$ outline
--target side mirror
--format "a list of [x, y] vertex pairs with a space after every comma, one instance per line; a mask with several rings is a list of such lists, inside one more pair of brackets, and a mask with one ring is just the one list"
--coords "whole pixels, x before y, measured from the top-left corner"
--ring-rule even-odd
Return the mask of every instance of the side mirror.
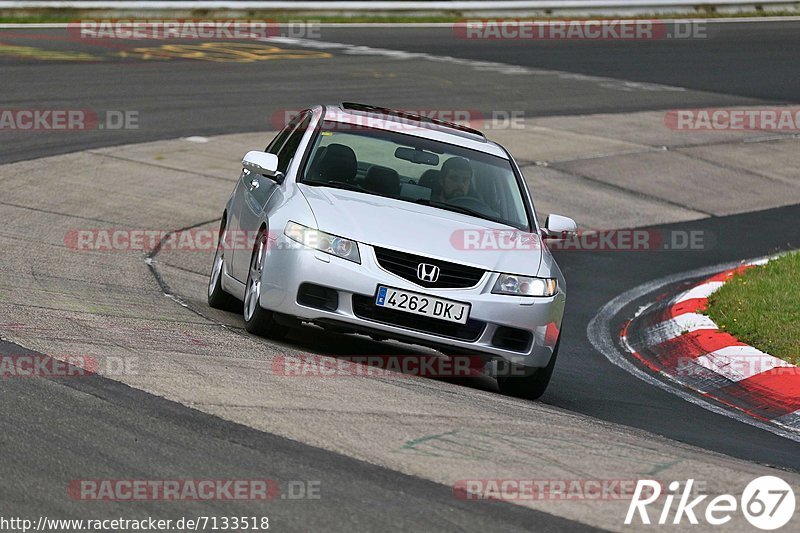
[[242, 161], [242, 167], [250, 172], [268, 177], [273, 179], [279, 183], [283, 181], [283, 174], [277, 170], [278, 166], [278, 160], [277, 155], [260, 151], [249, 151], [244, 157]]
[[568, 217], [555, 214], [550, 214], [545, 221], [544, 227], [542, 229], [542, 236], [545, 238], [562, 238], [568, 234], [573, 234], [577, 232], [577, 226], [574, 220]]

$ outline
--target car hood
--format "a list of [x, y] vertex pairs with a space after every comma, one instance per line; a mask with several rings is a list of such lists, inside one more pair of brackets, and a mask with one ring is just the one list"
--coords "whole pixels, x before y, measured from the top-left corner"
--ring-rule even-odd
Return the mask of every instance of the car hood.
[[509, 226], [458, 213], [404, 201], [340, 189], [297, 184], [313, 212], [320, 230], [367, 244], [474, 266], [493, 271], [532, 275], [537, 275], [542, 256], [542, 241], [537, 235], [520, 231]]

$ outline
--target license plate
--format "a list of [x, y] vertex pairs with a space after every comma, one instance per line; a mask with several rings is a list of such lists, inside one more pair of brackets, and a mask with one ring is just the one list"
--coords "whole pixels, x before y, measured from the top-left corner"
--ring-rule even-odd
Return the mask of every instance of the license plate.
[[375, 304], [379, 306], [418, 315], [426, 316], [452, 322], [464, 324], [468, 321], [470, 305], [448, 300], [379, 285]]

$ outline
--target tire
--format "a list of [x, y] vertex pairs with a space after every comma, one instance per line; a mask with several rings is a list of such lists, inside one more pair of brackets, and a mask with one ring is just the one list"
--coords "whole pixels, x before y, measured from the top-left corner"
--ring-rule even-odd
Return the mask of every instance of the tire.
[[289, 329], [276, 321], [275, 313], [262, 308], [260, 304], [261, 288], [265, 256], [267, 247], [267, 233], [262, 229], [257, 236], [249, 267], [244, 300], [243, 312], [246, 330], [251, 333], [260, 336], [273, 339], [282, 339]]
[[[558, 354], [560, 341], [560, 336], [548, 364], [545, 368], [533, 369], [527, 368], [525, 375], [498, 377], [497, 382], [502, 394], [530, 400], [537, 400], [543, 395], [547, 388], [552, 376]], [[511, 370], [524, 368], [526, 367], [510, 366]]]
[[207, 295], [208, 304], [213, 308], [236, 312], [241, 312], [242, 304], [240, 301], [225, 291], [222, 286], [222, 275], [224, 268], [224, 244], [226, 225], [225, 216], [220, 223], [219, 237], [211, 272], [209, 276]]

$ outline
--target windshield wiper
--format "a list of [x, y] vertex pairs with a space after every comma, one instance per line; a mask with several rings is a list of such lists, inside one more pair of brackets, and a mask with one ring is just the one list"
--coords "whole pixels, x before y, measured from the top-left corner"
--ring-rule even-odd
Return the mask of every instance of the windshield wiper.
[[302, 183], [313, 186], [324, 186], [328, 187], [348, 190], [360, 192], [367, 192], [357, 185], [342, 181], [322, 181], [308, 180], [304, 180], [300, 183]]
[[443, 202], [435, 201], [423, 198], [415, 200], [415, 203], [426, 205], [460, 213], [479, 218], [492, 221], [506, 225], [510, 225], [508, 222], [485, 214], [479, 211], [464, 207]]
[[371, 195], [389, 198], [396, 198], [392, 195], [386, 194], [364, 188], [352, 183], [334, 180], [335, 181], [326, 182], [311, 180], [305, 180], [300, 183], [308, 184], [314, 186], [325, 186], [333, 188], [344, 189]]

